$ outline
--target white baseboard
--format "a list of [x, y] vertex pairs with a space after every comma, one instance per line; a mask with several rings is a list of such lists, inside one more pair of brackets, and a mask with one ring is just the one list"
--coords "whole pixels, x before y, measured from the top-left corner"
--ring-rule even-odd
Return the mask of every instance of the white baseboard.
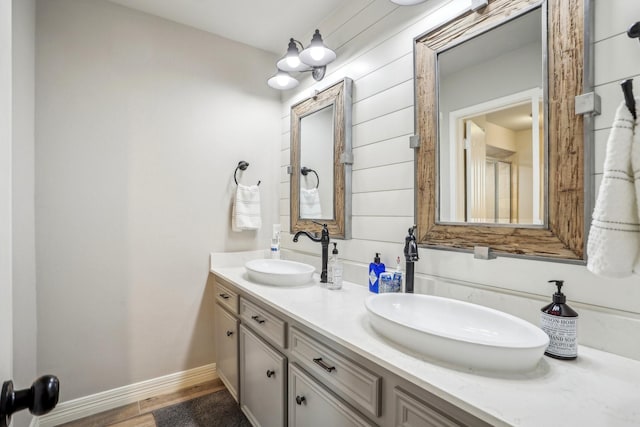
[[184, 388], [192, 386], [218, 378], [215, 363], [184, 371], [175, 373], [106, 391], [64, 402], [59, 403], [53, 411], [43, 416], [33, 418], [30, 427], [50, 427], [82, 418], [158, 395], [174, 392]]

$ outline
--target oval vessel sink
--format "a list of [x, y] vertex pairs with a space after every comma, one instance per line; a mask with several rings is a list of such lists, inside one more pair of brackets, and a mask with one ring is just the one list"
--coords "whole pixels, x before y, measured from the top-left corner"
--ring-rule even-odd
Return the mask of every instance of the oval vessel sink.
[[253, 281], [262, 284], [277, 286], [296, 286], [309, 283], [315, 270], [313, 266], [303, 263], [285, 260], [271, 259], [257, 259], [246, 262], [245, 267], [249, 277]]
[[530, 323], [509, 314], [475, 304], [436, 296], [411, 294], [379, 294], [370, 296], [364, 301], [371, 324], [376, 331], [390, 340], [425, 356], [437, 359], [467, 369], [500, 372], [526, 372], [535, 368], [547, 347], [549, 339], [545, 332]]

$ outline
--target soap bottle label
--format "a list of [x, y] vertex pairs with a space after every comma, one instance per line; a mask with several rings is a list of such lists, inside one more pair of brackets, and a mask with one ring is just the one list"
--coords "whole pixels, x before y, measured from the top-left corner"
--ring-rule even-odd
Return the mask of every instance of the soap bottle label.
[[545, 313], [541, 313], [541, 328], [548, 335], [550, 340], [549, 345], [545, 353], [563, 358], [573, 358], [577, 357], [577, 317], [563, 317], [551, 315]]
[[377, 293], [378, 293], [378, 277], [376, 274], [375, 270], [371, 269], [369, 272], [369, 283], [370, 291]]
[[328, 289], [336, 290], [342, 288], [342, 268], [340, 264], [336, 263], [333, 267], [331, 271], [327, 285]]
[[379, 289], [379, 293], [384, 293], [393, 292], [393, 273], [389, 272], [382, 272], [379, 277], [379, 283], [378, 281]]
[[280, 253], [279, 246], [276, 244], [272, 244], [270, 250], [272, 259], [280, 259]]

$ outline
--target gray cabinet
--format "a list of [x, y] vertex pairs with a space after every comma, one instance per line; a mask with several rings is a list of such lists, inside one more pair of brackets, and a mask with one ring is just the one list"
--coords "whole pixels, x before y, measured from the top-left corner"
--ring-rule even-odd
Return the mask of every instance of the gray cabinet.
[[240, 331], [241, 407], [247, 417], [255, 427], [284, 427], [286, 410], [285, 402], [287, 366], [287, 359], [283, 355], [245, 326], [241, 324]]
[[381, 390], [382, 378], [378, 375], [363, 367], [351, 359], [327, 346], [296, 328], [292, 327], [290, 331], [291, 355], [312, 375], [336, 393], [340, 394], [366, 410], [368, 414], [378, 417], [381, 412]]
[[[492, 424], [479, 419], [457, 406], [384, 368], [374, 361], [339, 344], [316, 328], [304, 325], [277, 309], [275, 302], [266, 303], [224, 280], [216, 280], [217, 313], [216, 318], [216, 346], [218, 354], [217, 368], [221, 378], [232, 394], [236, 391], [241, 408], [254, 427], [374, 426], [413, 427], [447, 427], [462, 426], [487, 427]], [[237, 345], [232, 343], [234, 335]], [[232, 333], [235, 326], [237, 333]]]
[[409, 394], [401, 389], [395, 387], [394, 392], [394, 414], [395, 418], [394, 425], [400, 427], [460, 427], [464, 425], [456, 421], [435, 409], [426, 403]]
[[295, 364], [291, 363], [289, 367], [289, 425], [299, 427], [367, 427], [373, 425], [349, 406], [339, 399]]
[[214, 337], [217, 355], [216, 368], [218, 375], [237, 402], [239, 398], [238, 337], [238, 331], [239, 321], [237, 317], [238, 313], [238, 294], [228, 285], [217, 277], [215, 285], [215, 293], [216, 301]]
[[238, 401], [238, 384], [239, 380], [238, 361], [238, 320], [230, 313], [218, 306], [215, 313], [215, 342], [217, 354], [216, 370], [219, 376], [235, 400]]

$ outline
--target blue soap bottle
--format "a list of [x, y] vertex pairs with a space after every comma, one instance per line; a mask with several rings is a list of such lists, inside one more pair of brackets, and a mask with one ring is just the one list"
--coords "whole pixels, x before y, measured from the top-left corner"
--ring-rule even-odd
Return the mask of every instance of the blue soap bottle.
[[379, 279], [380, 273], [385, 272], [385, 265], [382, 263], [380, 261], [379, 253], [376, 253], [374, 260], [369, 266], [369, 288], [370, 292], [379, 293]]

